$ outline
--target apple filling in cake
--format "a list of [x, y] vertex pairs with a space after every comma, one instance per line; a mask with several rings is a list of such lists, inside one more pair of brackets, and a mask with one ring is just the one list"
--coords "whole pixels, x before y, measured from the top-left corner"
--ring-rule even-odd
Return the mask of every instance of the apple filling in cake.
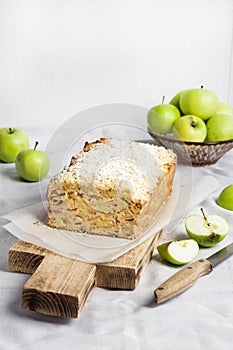
[[176, 168], [176, 155], [170, 150], [158, 146], [130, 141], [101, 138], [93, 143], [86, 143], [82, 151], [72, 158], [70, 164], [51, 179], [47, 189], [48, 211], [48, 223], [50, 227], [68, 230], [85, 232], [91, 234], [105, 235], [115, 237], [133, 239], [138, 237], [158, 212], [172, 192], [172, 185]]

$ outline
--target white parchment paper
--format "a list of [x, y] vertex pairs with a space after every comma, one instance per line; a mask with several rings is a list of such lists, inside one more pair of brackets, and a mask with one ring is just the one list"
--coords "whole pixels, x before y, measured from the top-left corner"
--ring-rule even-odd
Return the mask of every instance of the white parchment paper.
[[[219, 185], [218, 181], [212, 176], [207, 175], [197, 179], [191, 183], [189, 182], [182, 186], [182, 191], [180, 190], [181, 186], [179, 180], [175, 179], [172, 195], [166, 203], [158, 218], [156, 218], [142, 235], [138, 238], [134, 240], [121, 239], [87, 234], [50, 228], [46, 224], [46, 202], [42, 202], [17, 210], [3, 216], [3, 218], [11, 221], [3, 226], [12, 234], [20, 239], [40, 246], [51, 250], [62, 255], [75, 259], [92, 263], [106, 262], [111, 261], [153, 236], [163, 229], [167, 237], [177, 224], [178, 225], [184, 216], [186, 211], [192, 207], [197, 205], [207, 198], [212, 193], [218, 189]], [[188, 198], [190, 200], [186, 206], [183, 204], [186, 203]], [[189, 191], [192, 186], [192, 192]]]

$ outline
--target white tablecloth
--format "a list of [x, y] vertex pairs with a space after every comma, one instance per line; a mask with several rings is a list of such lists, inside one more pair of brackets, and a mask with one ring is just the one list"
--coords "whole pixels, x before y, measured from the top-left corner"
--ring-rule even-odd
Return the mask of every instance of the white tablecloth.
[[[165, 304], [155, 305], [153, 294], [155, 288], [178, 269], [161, 261], [156, 250], [151, 261], [145, 270], [137, 288], [133, 291], [107, 290], [96, 287], [89, 297], [79, 319], [65, 319], [47, 316], [23, 310], [21, 306], [22, 288], [29, 276], [22, 274], [9, 272], [7, 268], [7, 250], [16, 239], [1, 227], [0, 232], [1, 243], [0, 248], [0, 350], [7, 350], [78, 349], [161, 349], [183, 349], [196, 350], [201, 349], [224, 350], [233, 349], [233, 256], [215, 268], [213, 272], [207, 276], [203, 277], [189, 290]], [[19, 180], [15, 172], [14, 165], [0, 163], [0, 216], [15, 209], [35, 203], [41, 200], [41, 192], [45, 191], [46, 185], [46, 180], [41, 183], [27, 183]], [[213, 166], [196, 168], [192, 169], [192, 178], [204, 175], [214, 175], [220, 183], [220, 188], [201, 204], [208, 213], [214, 213], [224, 216], [229, 222], [232, 228], [229, 235], [233, 236], [233, 213], [223, 209], [216, 205], [215, 201], [221, 189], [233, 182], [232, 171], [233, 149]], [[48, 135], [43, 134], [42, 130], [28, 130], [31, 139], [35, 139], [39, 134], [42, 142], [46, 143]], [[182, 225], [176, 229], [176, 235], [184, 234], [184, 229]], [[199, 208], [193, 208], [190, 213], [198, 212]]]

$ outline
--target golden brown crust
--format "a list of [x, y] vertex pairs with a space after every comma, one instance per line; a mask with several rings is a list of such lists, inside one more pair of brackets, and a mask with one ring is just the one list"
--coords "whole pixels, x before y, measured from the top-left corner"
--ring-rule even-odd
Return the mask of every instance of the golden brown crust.
[[89, 143], [90, 142], [85, 142], [83, 150], [85, 152], [87, 152], [92, 148], [101, 143], [105, 143], [107, 141], [111, 139], [109, 138], [101, 138], [93, 142]]
[[[132, 239], [138, 237], [151, 220], [154, 215], [158, 212], [172, 192], [172, 185], [176, 168], [176, 155], [163, 149], [159, 152], [158, 157], [162, 158], [161, 166], [163, 173], [158, 183], [154, 185], [154, 189], [152, 194], [148, 201], [134, 200], [130, 199], [126, 200], [125, 204], [121, 210], [113, 212], [103, 212], [90, 205], [84, 200], [82, 195], [79, 191], [79, 186], [77, 181], [71, 182], [59, 179], [59, 174], [51, 179], [49, 184], [47, 194], [48, 204], [48, 226], [57, 228], [76, 231], [83, 231], [94, 234], [111, 236]], [[111, 139], [102, 138], [97, 141], [85, 144], [82, 152], [88, 152], [92, 148], [101, 143], [104, 143]], [[104, 190], [100, 193], [102, 201], [106, 201], [110, 203], [115, 200], [114, 195], [115, 194]], [[78, 155], [72, 158], [70, 166], [74, 165], [80, 155]], [[163, 160], [164, 154], [169, 158]]]

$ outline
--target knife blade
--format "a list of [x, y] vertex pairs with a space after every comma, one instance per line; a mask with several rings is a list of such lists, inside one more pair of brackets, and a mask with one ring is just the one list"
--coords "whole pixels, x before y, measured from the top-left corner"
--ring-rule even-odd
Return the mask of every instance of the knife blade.
[[159, 304], [169, 300], [177, 296], [185, 291], [195, 284], [196, 281], [201, 277], [208, 274], [212, 271], [214, 267], [229, 257], [233, 254], [233, 241], [232, 243], [223, 248], [205, 259], [201, 259], [197, 260], [190, 264], [186, 266], [172, 276], [155, 289], [154, 294], [155, 300], [157, 304]]

